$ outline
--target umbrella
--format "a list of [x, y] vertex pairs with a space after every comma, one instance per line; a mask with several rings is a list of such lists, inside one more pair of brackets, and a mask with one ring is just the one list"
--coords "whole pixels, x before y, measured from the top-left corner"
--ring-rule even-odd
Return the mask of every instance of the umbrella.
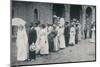
[[12, 21], [12, 25], [19, 26], [19, 25], [23, 25], [23, 27], [26, 23], [23, 19], [19, 18], [13, 18]]

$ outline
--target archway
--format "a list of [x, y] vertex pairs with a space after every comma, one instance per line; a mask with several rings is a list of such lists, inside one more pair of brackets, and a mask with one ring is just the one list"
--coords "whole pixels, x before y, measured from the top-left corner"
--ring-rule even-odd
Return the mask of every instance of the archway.
[[70, 10], [70, 21], [74, 19], [73, 18], [77, 19], [78, 20], [81, 22], [82, 20], [82, 9], [81, 5], [71, 5]]
[[63, 17], [64, 17], [65, 13], [65, 8], [64, 4], [53, 4], [53, 15], [56, 14], [56, 16]]
[[61, 17], [65, 18], [65, 8], [64, 4], [53, 4], [53, 19], [53, 23], [57, 23], [57, 20], [54, 16]]
[[37, 23], [38, 21], [38, 10], [36, 9], [34, 9], [34, 22]]
[[87, 34], [87, 38], [91, 38], [92, 33], [91, 35], [91, 29], [92, 23], [91, 25], [92, 19], [92, 9], [89, 7], [87, 7], [86, 12], [86, 22]]

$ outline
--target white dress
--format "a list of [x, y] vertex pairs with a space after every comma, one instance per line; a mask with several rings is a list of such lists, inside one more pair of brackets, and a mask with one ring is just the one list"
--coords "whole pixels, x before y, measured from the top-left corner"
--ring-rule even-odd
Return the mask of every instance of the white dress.
[[21, 31], [18, 30], [17, 35], [17, 40], [16, 41], [17, 45], [16, 43], [17, 49], [17, 60], [19, 61], [23, 61], [27, 59], [28, 57], [28, 40], [27, 35], [25, 29], [24, 29]]
[[51, 27], [50, 25], [47, 30], [49, 31], [47, 31], [49, 35], [53, 29], [52, 25]]
[[90, 42], [95, 42], [95, 25], [92, 30], [92, 37]]
[[78, 40], [81, 41], [81, 25], [78, 26], [79, 28]]
[[40, 49], [40, 54], [49, 54], [49, 47], [48, 43], [48, 39], [47, 35], [48, 37], [47, 28], [43, 28], [45, 29], [41, 29], [40, 36], [40, 44], [41, 48]]
[[37, 39], [35, 45], [36, 43], [36, 53], [38, 53], [40, 49], [40, 29], [41, 31], [40, 27], [35, 27], [35, 29], [37, 33]]
[[69, 44], [75, 44], [75, 28], [73, 27], [71, 27], [70, 31], [70, 35]]
[[60, 28], [59, 27], [58, 34], [59, 44], [59, 48], [65, 48], [65, 44], [64, 31], [64, 27]]
[[64, 18], [60, 18], [59, 22], [57, 22], [61, 25], [59, 26], [64, 26], [65, 22]]
[[[58, 38], [58, 34], [57, 35], [54, 39], [54, 51], [58, 51], [59, 49], [59, 45]], [[58, 33], [58, 29], [59, 29], [57, 25], [56, 27], [56, 32]]]

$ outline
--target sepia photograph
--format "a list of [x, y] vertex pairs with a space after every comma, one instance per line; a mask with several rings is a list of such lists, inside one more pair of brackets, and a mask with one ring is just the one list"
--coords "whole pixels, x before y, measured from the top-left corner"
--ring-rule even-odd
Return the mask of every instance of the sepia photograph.
[[90, 62], [95, 62], [96, 60], [96, 6], [94, 5], [88, 5], [74, 4], [56, 3], [52, 3], [29, 1], [23, 1], [11, 0], [11, 42], [11, 50], [10, 54], [11, 67], [25, 66], [36, 65], [55, 64], [67, 63], [71, 63]]

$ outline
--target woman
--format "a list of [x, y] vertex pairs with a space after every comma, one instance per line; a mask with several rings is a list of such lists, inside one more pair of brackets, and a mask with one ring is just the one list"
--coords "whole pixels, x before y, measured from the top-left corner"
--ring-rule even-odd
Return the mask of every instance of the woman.
[[26, 32], [25, 26], [21, 24], [21, 25], [18, 26], [17, 39], [17, 60], [19, 61], [23, 61], [27, 59], [28, 57], [28, 40]]
[[70, 36], [69, 43], [72, 47], [75, 43], [75, 27], [73, 26], [76, 26], [72, 24], [71, 28], [70, 29]]
[[49, 48], [49, 52], [53, 52], [54, 47], [54, 43], [52, 34], [53, 26], [50, 24], [48, 24], [48, 38]]
[[94, 24], [92, 30], [91, 28], [92, 32], [92, 39], [91, 37], [90, 42], [95, 42], [95, 26]]
[[78, 26], [79, 30], [78, 41], [81, 41], [81, 26], [80, 22]]
[[62, 48], [60, 49], [65, 48], [65, 44], [64, 31], [64, 26], [59, 26], [58, 34], [59, 44], [59, 48]]
[[40, 40], [40, 46], [41, 46], [40, 50], [40, 54], [43, 55], [48, 55], [49, 53], [49, 49], [48, 40], [48, 36], [47, 29], [45, 25], [46, 24], [42, 24], [41, 27]]
[[58, 26], [54, 24], [53, 27], [54, 39], [53, 37], [54, 45], [54, 51], [58, 51], [59, 49], [58, 36], [57, 37], [58, 30]]

